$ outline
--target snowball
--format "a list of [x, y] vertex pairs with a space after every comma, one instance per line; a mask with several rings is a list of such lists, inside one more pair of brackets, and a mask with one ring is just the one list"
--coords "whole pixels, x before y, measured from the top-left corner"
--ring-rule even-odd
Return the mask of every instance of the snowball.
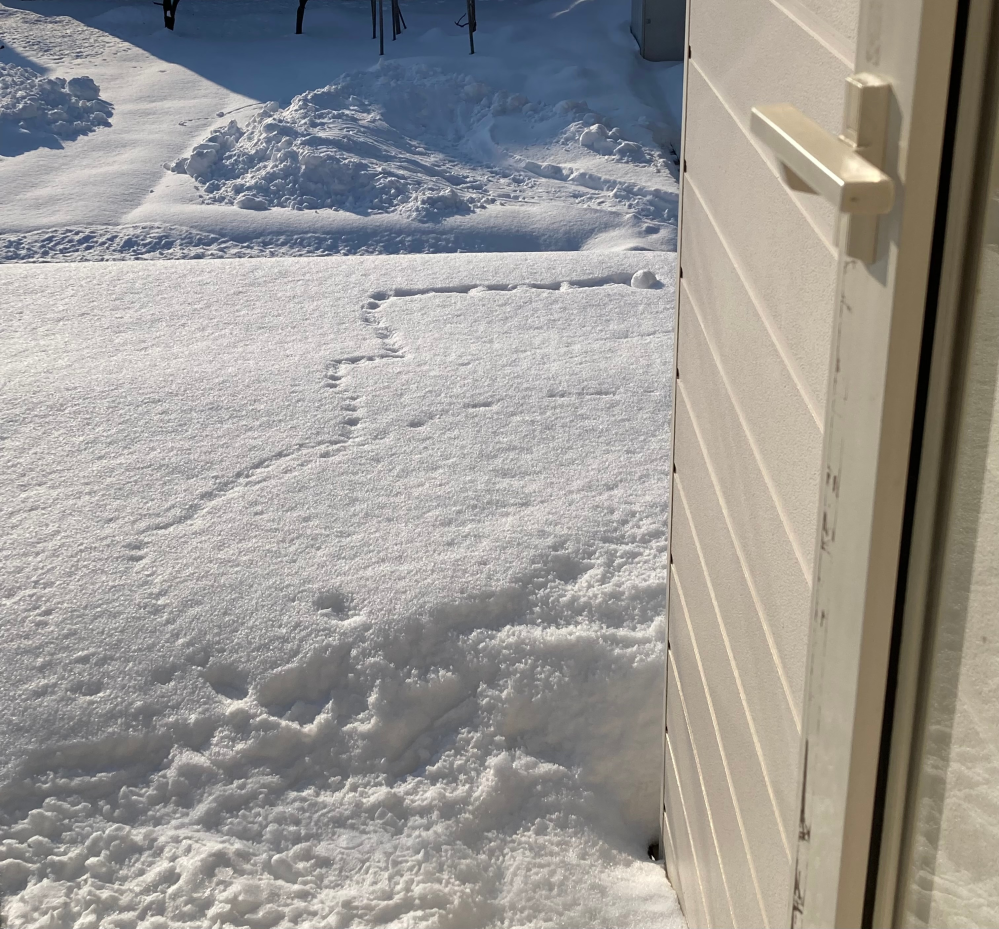
[[261, 211], [266, 210], [270, 207], [265, 199], [247, 193], [242, 193], [235, 201], [235, 206], [241, 209]]
[[31, 867], [26, 862], [14, 859], [0, 860], [0, 886], [6, 893], [13, 893], [22, 889], [27, 882], [31, 874]]
[[558, 180], [564, 180], [566, 176], [566, 172], [563, 167], [549, 162], [547, 162], [540, 165], [537, 173], [543, 176]]
[[29, 100], [12, 110], [13, 117], [18, 120], [30, 120], [39, 117], [39, 110], [37, 104], [33, 101]]
[[197, 146], [186, 161], [186, 171], [190, 176], [199, 178], [207, 174], [209, 168], [218, 160], [218, 145], [214, 143], [202, 143]]
[[644, 269], [635, 273], [631, 280], [631, 286], [637, 289], [648, 289], [652, 288], [659, 283], [658, 279], [652, 271]]
[[86, 76], [71, 78], [67, 84], [67, 89], [70, 95], [81, 100], [91, 101], [97, 99], [100, 95], [100, 88], [90, 77]]
[[474, 211], [468, 201], [452, 188], [421, 190], [408, 205], [401, 211], [423, 222], [439, 221], [452, 216], [470, 213]]
[[639, 158], [643, 155], [641, 147], [637, 143], [629, 141], [622, 141], [613, 150], [614, 155], [622, 158], [631, 159]]
[[614, 149], [617, 143], [610, 137], [607, 128], [602, 124], [597, 122], [582, 131], [579, 138], [580, 144], [601, 154], [610, 154]]

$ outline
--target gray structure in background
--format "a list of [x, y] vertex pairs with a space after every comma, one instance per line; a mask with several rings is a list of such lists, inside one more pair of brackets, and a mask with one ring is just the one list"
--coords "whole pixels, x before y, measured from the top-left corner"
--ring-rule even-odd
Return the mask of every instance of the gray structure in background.
[[631, 31], [638, 43], [642, 57], [652, 61], [681, 61], [686, 57], [684, 48], [686, 0], [632, 0]]

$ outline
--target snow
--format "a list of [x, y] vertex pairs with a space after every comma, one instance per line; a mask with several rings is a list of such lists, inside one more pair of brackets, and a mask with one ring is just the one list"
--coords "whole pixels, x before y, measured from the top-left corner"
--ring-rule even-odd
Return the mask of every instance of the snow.
[[114, 107], [100, 99], [100, 89], [90, 77], [82, 76], [67, 79], [44, 77], [31, 69], [0, 62], [0, 156], [13, 156], [41, 146], [62, 147], [63, 142], [70, 141], [101, 127], [109, 126]]
[[630, 286], [637, 271], [673, 283], [672, 254], [575, 253], [1, 266], [0, 289], [19, 298], [7, 309], [0, 361], [3, 373], [0, 615], [6, 648], [0, 752], [0, 879], [9, 923], [19, 926], [682, 926], [682, 918], [663, 871], [644, 854], [657, 832], [664, 635], [667, 413], [672, 330], [659, 290]]
[[654, 287], [660, 283], [654, 272], [648, 269], [643, 269], [635, 272], [631, 279], [630, 283], [632, 287], [640, 289], [649, 289]]
[[1, 64], [72, 79], [90, 77], [114, 109], [111, 125], [70, 142], [64, 152], [42, 147], [0, 160], [5, 201], [0, 223], [0, 259], [45, 261], [177, 257], [582, 250], [589, 249], [672, 251], [675, 246], [681, 64], [643, 62], [628, 29], [630, 10], [623, 0], [482, 1], [473, 57], [452, 0], [411, 0], [405, 10], [408, 29], [379, 60], [365, 0], [309, 4], [304, 35], [295, 35], [293, 0], [185, 0], [174, 33], [163, 29], [161, 11], [150, 4], [103, 0], [4, 0], [0, 5]]
[[[609, 129], [583, 104], [565, 101], [554, 108], [530, 102], [524, 95], [493, 91], [470, 76], [444, 73], [427, 67], [389, 63], [375, 70], [346, 75], [336, 84], [295, 97], [285, 109], [271, 102], [250, 118], [245, 129], [232, 119], [171, 166], [174, 172], [189, 175], [203, 184], [205, 202], [234, 204], [246, 208], [337, 209], [363, 214], [401, 209], [419, 221], [434, 222], [494, 205], [507, 187], [528, 188], [551, 204], [580, 194], [571, 184], [601, 193], [610, 190], [629, 205], [633, 216], [665, 223], [672, 202], [653, 191], [618, 182], [594, 181], [591, 173], [549, 162], [541, 164], [519, 155], [515, 149], [535, 151], [540, 143], [565, 149], [578, 160], [587, 148], [611, 158], [653, 165], [666, 172], [666, 161], [657, 148], [626, 139], [618, 128]], [[521, 169], [532, 177], [517, 175], [511, 184], [511, 170]]]
[[2, 0], [0, 63], [0, 327], [0, 633], [5, 643], [0, 690], [0, 914], [12, 927], [65, 927], [684, 926], [675, 895], [647, 848], [657, 837], [662, 738], [668, 458], [681, 64], [643, 62], [629, 33], [627, 0], [480, 0], [474, 57], [452, 0], [408, 0], [406, 31], [379, 60], [365, 0], [309, 3], [303, 35], [294, 35], [294, 0], [183, 0], [172, 34], [153, 4], [120, 0]]

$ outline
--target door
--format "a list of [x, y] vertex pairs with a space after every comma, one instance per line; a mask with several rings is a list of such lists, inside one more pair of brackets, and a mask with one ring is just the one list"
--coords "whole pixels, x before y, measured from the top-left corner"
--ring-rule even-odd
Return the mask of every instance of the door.
[[663, 814], [663, 843], [668, 870], [691, 926], [859, 925], [862, 918], [913, 415], [958, 0], [689, 0], [680, 222]]
[[898, 627], [888, 763], [881, 765], [886, 774], [873, 926], [999, 926], [999, 638], [995, 635], [999, 601], [999, 4], [994, 0], [969, 0], [961, 62], [961, 74], [954, 127], [946, 226], [940, 257], [939, 292], [930, 332], [918, 469], [915, 473], [907, 576]]

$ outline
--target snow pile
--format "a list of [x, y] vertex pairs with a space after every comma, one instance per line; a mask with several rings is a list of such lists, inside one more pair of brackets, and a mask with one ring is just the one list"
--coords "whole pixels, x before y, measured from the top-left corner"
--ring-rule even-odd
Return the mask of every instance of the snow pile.
[[[520, 199], [530, 190], [568, 181], [599, 191], [630, 190], [635, 187], [550, 163], [541, 164], [522, 156], [518, 150], [550, 146], [600, 154], [609, 159], [660, 167], [665, 164], [662, 154], [624, 137], [620, 128], [609, 127], [583, 103], [568, 100], [554, 107], [530, 102], [525, 95], [493, 90], [468, 75], [449, 74], [424, 65], [390, 63], [342, 76], [336, 84], [296, 96], [285, 109], [270, 102], [242, 128], [235, 119], [216, 130], [170, 168], [175, 172], [190, 175], [203, 185], [204, 200], [254, 210], [281, 207], [296, 209], [333, 209], [365, 214], [399, 211], [425, 223], [468, 213], [503, 199]], [[578, 190], [559, 195], [579, 197]]]
[[82, 76], [67, 80], [61, 77], [47, 78], [30, 69], [11, 64], [0, 62], [0, 132], [28, 136], [54, 136], [61, 140], [68, 141], [110, 124], [113, 106], [100, 98], [100, 88], [90, 77]]
[[25, 313], [12, 315], [0, 352], [13, 397], [0, 410], [1, 635], [10, 643], [0, 683], [0, 884], [6, 925], [30, 928], [81, 927], [586, 926], [677, 926], [681, 920], [664, 874], [645, 854], [657, 831], [666, 589], [666, 393], [670, 382], [671, 323], [660, 292], [629, 285], [639, 270], [672, 281], [672, 256], [592, 253], [19, 266], [0, 267], [0, 290], [18, 293]]

